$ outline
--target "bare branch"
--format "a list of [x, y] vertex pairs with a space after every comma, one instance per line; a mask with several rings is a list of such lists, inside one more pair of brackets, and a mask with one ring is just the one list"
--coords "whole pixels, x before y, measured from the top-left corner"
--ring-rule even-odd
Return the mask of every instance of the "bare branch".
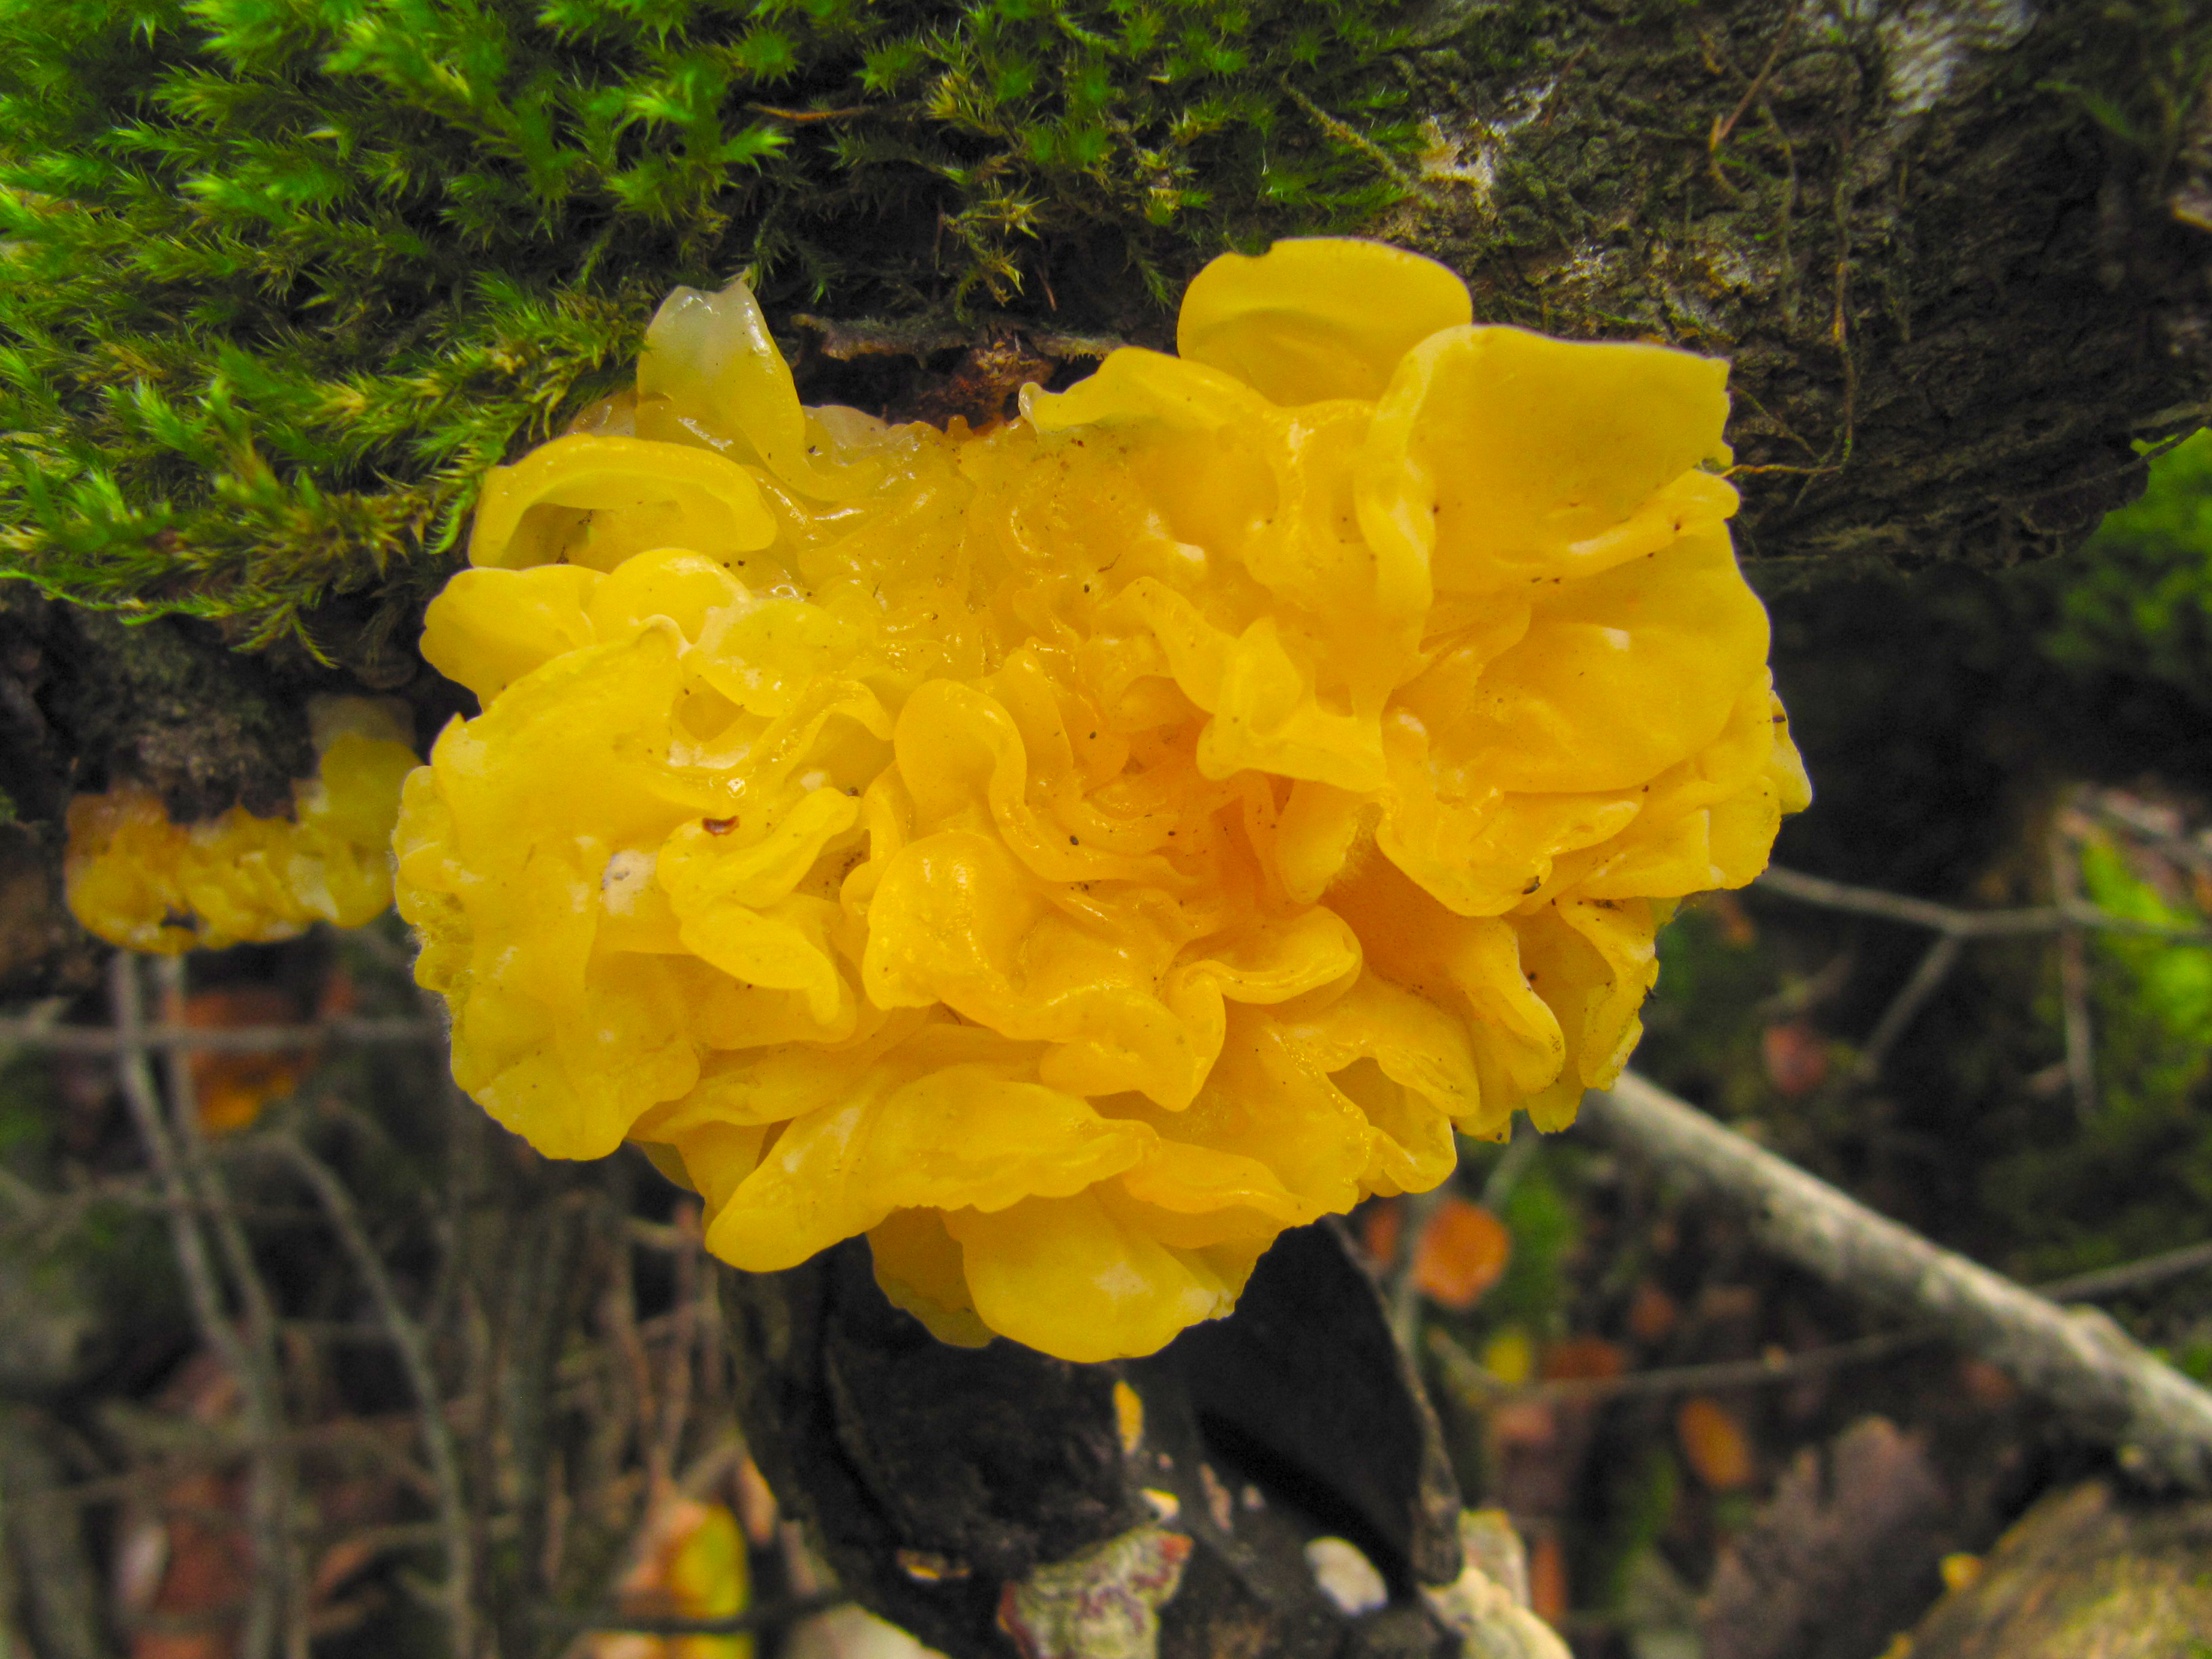
[[[1765, 1385], [1791, 1381], [1825, 1371], [1883, 1359], [1947, 1339], [1947, 1331], [1941, 1326], [1922, 1325], [1796, 1352], [1773, 1351], [1753, 1359], [1656, 1368], [1607, 1376], [1559, 1379], [1510, 1387], [1493, 1377], [1444, 1332], [1431, 1330], [1427, 1342], [1451, 1387], [1476, 1410], [1510, 1399], [1586, 1401]], [[2113, 1296], [2212, 1267], [2212, 1242], [2185, 1247], [2111, 1268], [2074, 1276], [2034, 1287], [2038, 1293], [2056, 1302], [2081, 1302]]]
[[672, 1313], [672, 1333], [658, 1425], [647, 1448], [648, 1490], [657, 1491], [671, 1481], [690, 1419], [693, 1374], [698, 1328], [698, 1286], [701, 1277], [698, 1207], [687, 1204], [678, 1207], [678, 1231], [688, 1243], [674, 1255], [675, 1303]]
[[[2089, 1006], [2089, 968], [2084, 939], [2079, 933], [2069, 933], [2059, 940], [2058, 963], [2066, 1075], [2078, 1116], [2085, 1121], [2096, 1111], [2097, 1096], [2093, 1028]], [[2062, 906], [2078, 901], [2078, 874], [2074, 849], [2055, 825], [2049, 837], [2048, 857], [2054, 895]]]
[[164, 1115], [141, 1035], [143, 1030], [143, 989], [136, 956], [118, 951], [110, 962], [110, 988], [116, 1024], [118, 1083], [167, 1203], [173, 1247], [202, 1339], [237, 1380], [254, 1437], [247, 1509], [257, 1559], [241, 1647], [242, 1659], [268, 1659], [279, 1637], [286, 1599], [288, 1545], [285, 1531], [290, 1484], [277, 1401], [259, 1358], [234, 1326], [199, 1219], [205, 1204]]
[[840, 1591], [830, 1590], [764, 1603], [723, 1618], [702, 1619], [628, 1614], [617, 1611], [580, 1614], [548, 1612], [544, 1622], [557, 1628], [581, 1632], [618, 1632], [668, 1636], [723, 1636], [775, 1630], [818, 1613], [848, 1604], [853, 1598]]
[[1954, 932], [1940, 934], [1885, 1012], [1860, 1052], [1853, 1074], [1859, 1083], [1871, 1083], [1877, 1078], [1888, 1053], [1928, 1001], [1936, 994], [1955, 965], [1962, 948], [1962, 939]]
[[[415, 1018], [364, 1018], [336, 1017], [313, 1024], [206, 1028], [163, 1023], [144, 1026], [135, 1036], [136, 1047], [154, 1051], [188, 1050], [243, 1054], [308, 1049], [327, 1042], [418, 1044], [442, 1043], [446, 1036], [441, 1025]], [[50, 1052], [97, 1055], [118, 1054], [125, 1045], [120, 1031], [106, 1027], [53, 1024], [29, 1018], [0, 1018], [0, 1043]]]
[[2069, 1313], [2051, 1301], [1880, 1215], [1632, 1073], [1608, 1091], [1591, 1091], [1583, 1099], [1581, 1121], [1600, 1138], [1731, 1197], [1750, 1209], [1756, 1230], [1769, 1248], [1832, 1283], [1937, 1325], [1960, 1348], [1991, 1363], [2069, 1417], [2083, 1432], [2116, 1445], [2124, 1468], [2152, 1484], [2212, 1490], [2212, 1395], [2154, 1358], [2103, 1315], [2086, 1310]]
[[1825, 908], [1868, 915], [1929, 929], [1964, 939], [2035, 936], [2080, 929], [2137, 934], [2182, 942], [2212, 943], [2212, 928], [2171, 924], [2120, 916], [2080, 901], [2048, 906], [1983, 911], [1969, 910], [1878, 890], [1856, 886], [1771, 866], [1753, 883], [1760, 890]]
[[[240, 1378], [246, 1409], [258, 1443], [270, 1441], [271, 1484], [267, 1494], [248, 1493], [258, 1540], [264, 1538], [276, 1551], [257, 1567], [256, 1580], [273, 1579], [279, 1612], [278, 1636], [289, 1659], [308, 1659], [307, 1577], [292, 1529], [294, 1468], [281, 1434], [284, 1425], [283, 1370], [276, 1350], [276, 1310], [222, 1170], [208, 1154], [189, 1058], [173, 1045], [163, 1053], [163, 1073], [169, 1099], [170, 1115], [185, 1181], [206, 1212], [206, 1223], [227, 1265], [243, 1316], [246, 1346], [254, 1370]], [[157, 958], [155, 966], [164, 1019], [172, 1025], [183, 1024], [186, 995], [185, 958], [173, 956]], [[265, 1500], [271, 1512], [261, 1516], [255, 1506]]]
[[2183, 1274], [2212, 1267], [2212, 1242], [2185, 1246], [2129, 1263], [2078, 1274], [2036, 1287], [2040, 1293], [2056, 1301], [2089, 1301], [2124, 1294]]
[[401, 1302], [384, 1264], [361, 1222], [351, 1197], [335, 1172], [293, 1135], [276, 1130], [261, 1138], [262, 1144], [287, 1159], [314, 1193], [377, 1305], [380, 1317], [406, 1372], [418, 1408], [425, 1450], [437, 1489], [440, 1538], [447, 1559], [447, 1579], [442, 1601], [456, 1659], [470, 1659], [476, 1648], [473, 1611], [474, 1572], [468, 1515], [458, 1460], [436, 1375], [421, 1329]]

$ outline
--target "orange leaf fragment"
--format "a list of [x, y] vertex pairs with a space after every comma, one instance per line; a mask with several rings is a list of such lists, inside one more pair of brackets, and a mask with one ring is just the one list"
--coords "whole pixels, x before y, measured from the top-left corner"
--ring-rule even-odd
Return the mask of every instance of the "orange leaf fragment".
[[1413, 1282], [1421, 1291], [1439, 1304], [1455, 1312], [1469, 1310], [1503, 1275], [1511, 1258], [1511, 1235], [1496, 1216], [1480, 1206], [1449, 1197], [1435, 1210], [1415, 1244], [1412, 1269]]
[[1969, 1358], [1960, 1362], [1957, 1372], [1959, 1385], [1966, 1397], [1978, 1406], [1993, 1409], [2010, 1405], [2018, 1396], [2018, 1388], [2006, 1373], [1986, 1361]]
[[1530, 1609], [1555, 1630], [1563, 1627], [1570, 1610], [1568, 1576], [1564, 1549], [1555, 1532], [1547, 1529], [1535, 1536], [1530, 1550], [1528, 1565]]
[[[620, 1605], [626, 1613], [695, 1619], [725, 1618], [742, 1611], [751, 1599], [745, 1538], [737, 1516], [726, 1507], [684, 1497], [672, 1489], [655, 1498], [639, 1553], [619, 1585]], [[750, 1636], [654, 1637], [640, 1633], [595, 1633], [587, 1650], [592, 1659], [752, 1659], [754, 1643]]]
[[1771, 1083], [1786, 1099], [1802, 1097], [1818, 1086], [1827, 1076], [1829, 1060], [1827, 1046], [1817, 1030], [1803, 1020], [1794, 1020], [1766, 1026], [1760, 1037], [1763, 1066]]
[[1723, 942], [1732, 948], [1742, 949], [1755, 942], [1757, 934], [1755, 927], [1741, 902], [1733, 893], [1723, 890], [1697, 895], [1695, 902], [1699, 908], [1713, 915], [1718, 921]]
[[1626, 1316], [1627, 1329], [1638, 1340], [1650, 1346], [1662, 1342], [1673, 1331], [1679, 1319], [1679, 1307], [1674, 1298], [1656, 1281], [1649, 1279], [1641, 1281], [1634, 1292]]
[[161, 1496], [167, 1527], [167, 1564], [149, 1610], [152, 1618], [131, 1636], [131, 1659], [230, 1659], [235, 1653], [252, 1571], [251, 1549], [240, 1510], [239, 1482], [214, 1473], [185, 1476]]
[[1626, 1356], [1620, 1346], [1595, 1335], [1567, 1338], [1546, 1346], [1540, 1363], [1540, 1375], [1547, 1381], [1605, 1379], [1618, 1376], [1626, 1368]]
[[[310, 1058], [305, 1050], [234, 1054], [194, 1050], [189, 1061], [202, 1131], [210, 1135], [222, 1135], [250, 1127], [267, 1103], [294, 1092]], [[292, 996], [274, 987], [244, 986], [202, 991], [188, 996], [183, 1006], [183, 1024], [194, 1028], [220, 1030], [297, 1024], [301, 1015]]]
[[1403, 1230], [1403, 1206], [1395, 1199], [1382, 1199], [1367, 1205], [1359, 1216], [1362, 1248], [1371, 1261], [1384, 1269], [1395, 1265], [1398, 1257]]
[[1739, 1490], [1751, 1484], [1757, 1470], [1750, 1440], [1737, 1417], [1711, 1397], [1700, 1395], [1686, 1400], [1677, 1413], [1676, 1434], [1686, 1461], [1705, 1487], [1719, 1493]]

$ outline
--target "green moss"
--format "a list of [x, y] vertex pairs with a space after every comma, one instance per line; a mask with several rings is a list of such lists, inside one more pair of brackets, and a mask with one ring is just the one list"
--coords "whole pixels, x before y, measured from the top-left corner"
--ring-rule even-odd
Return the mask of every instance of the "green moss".
[[333, 597], [354, 595], [386, 617], [441, 580], [483, 468], [545, 434], [623, 372], [664, 292], [750, 270], [772, 306], [826, 302], [843, 313], [963, 315], [979, 306], [1109, 314], [1115, 303], [1164, 304], [1183, 273], [1221, 246], [1363, 222], [1399, 197], [1417, 138], [1399, 68], [1411, 9], [1380, 0], [977, 0], [966, 5], [827, 0], [0, 0], [0, 425], [15, 463], [0, 483], [0, 570], [79, 602], [222, 619], [245, 644], [313, 636]]
[[2212, 74], [2212, 20], [2194, 0], [2105, 0], [2098, 6], [2083, 8], [2075, 26], [2081, 40], [2069, 73], [2048, 84], [2080, 105], [2098, 125], [2143, 162], [2153, 193], [2163, 193], [2190, 141], [2190, 119]]
[[2043, 638], [2046, 653], [2064, 667], [2086, 674], [2123, 670], [2168, 685], [2200, 707], [2212, 710], [2212, 430], [2201, 431], [2154, 461], [2149, 491], [2136, 504], [2109, 514], [2079, 556], [2045, 580], [2055, 592], [2057, 617]]
[[[2212, 949], [2113, 932], [2094, 937], [2105, 1065], [2121, 1092], [2158, 1106], [2183, 1101], [2205, 1077], [2212, 1061]], [[2203, 918], [2186, 908], [2169, 902], [2130, 868], [2126, 854], [2107, 839], [2093, 839], [2083, 847], [2081, 860], [2083, 892], [2090, 901], [2111, 914], [2143, 921], [2181, 927], [2203, 927]]]

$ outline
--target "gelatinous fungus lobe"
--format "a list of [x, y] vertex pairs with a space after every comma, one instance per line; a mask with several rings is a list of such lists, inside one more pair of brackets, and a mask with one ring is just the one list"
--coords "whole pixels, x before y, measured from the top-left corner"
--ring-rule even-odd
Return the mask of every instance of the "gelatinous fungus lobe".
[[310, 704], [310, 724], [319, 762], [317, 777], [295, 782], [291, 817], [259, 818], [240, 806], [203, 823], [176, 824], [152, 792], [129, 784], [73, 799], [68, 810], [64, 882], [67, 902], [80, 924], [117, 946], [164, 954], [292, 938], [319, 920], [356, 927], [382, 914], [393, 901], [390, 845], [403, 778], [417, 763], [404, 707], [380, 700], [327, 697]]
[[1141, 1354], [1228, 1309], [1280, 1230], [1446, 1176], [1457, 1131], [1500, 1136], [1516, 1107], [1554, 1127], [1624, 1063], [1655, 971], [1654, 929], [1682, 896], [1750, 881], [1807, 787], [1766, 671], [1767, 623], [1730, 552], [1724, 364], [1646, 344], [1575, 344], [1472, 322], [1465, 288], [1443, 267], [1379, 243], [1310, 240], [1214, 262], [1187, 293], [1176, 355], [1127, 348], [1066, 392], [1024, 392], [1020, 418], [976, 434], [802, 407], [748, 291], [677, 292], [653, 322], [635, 386], [486, 483], [470, 561], [429, 609], [423, 653], [483, 702], [407, 781], [397, 841], [399, 903], [424, 940], [417, 972], [453, 1008], [455, 1075], [494, 1115], [549, 1156], [599, 1157], [629, 1137], [705, 1199], [709, 1248], [741, 1267], [772, 1271], [865, 1232], [885, 1291], [951, 1342], [1005, 1335], [1074, 1360]]

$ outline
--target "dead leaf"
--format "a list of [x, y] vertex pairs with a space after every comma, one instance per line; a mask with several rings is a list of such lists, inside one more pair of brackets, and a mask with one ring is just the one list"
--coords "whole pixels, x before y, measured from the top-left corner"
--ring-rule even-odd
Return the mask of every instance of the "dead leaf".
[[[292, 1093], [312, 1060], [308, 1050], [301, 1049], [242, 1054], [194, 1050], [189, 1062], [202, 1129], [210, 1135], [225, 1134], [250, 1127], [267, 1103]], [[293, 997], [276, 987], [247, 985], [200, 991], [186, 998], [182, 1023], [198, 1029], [226, 1029], [297, 1023], [301, 1013]]]
[[1968, 1357], [1959, 1363], [1958, 1379], [1963, 1393], [1975, 1404], [1992, 1410], [2011, 1404], [2018, 1396], [2018, 1389], [2007, 1374], [1985, 1360]]
[[1919, 1445], [1884, 1419], [1872, 1417], [1851, 1426], [1826, 1449], [1801, 1452], [1750, 1526], [1729, 1545], [1716, 1569], [1699, 1619], [1706, 1659], [1856, 1659], [1880, 1651], [1889, 1635], [1912, 1618], [1936, 1594], [1945, 1498], [1941, 1483]]
[[1619, 1346], [1596, 1335], [1568, 1338], [1545, 1346], [1540, 1368], [1542, 1377], [1548, 1381], [1604, 1379], [1618, 1376], [1626, 1368], [1626, 1356]]
[[1698, 1395], [1686, 1401], [1676, 1413], [1677, 1439], [1687, 1465], [1708, 1489], [1720, 1493], [1739, 1490], [1751, 1484], [1756, 1474], [1755, 1459], [1748, 1437], [1736, 1416], [1709, 1396]]
[[1680, 1307], [1674, 1298], [1654, 1280], [1646, 1279], [1637, 1286], [1626, 1320], [1630, 1333], [1640, 1342], [1655, 1346], [1663, 1341], [1674, 1330], [1680, 1318]]
[[1817, 1088], [1829, 1073], [1828, 1045], [1808, 1023], [1799, 1019], [1766, 1026], [1761, 1036], [1761, 1054], [1765, 1075], [1777, 1091], [1787, 1098], [1797, 1098]]
[[1433, 1212], [1414, 1246], [1412, 1270], [1414, 1285], [1440, 1305], [1455, 1311], [1467, 1311], [1503, 1276], [1511, 1255], [1511, 1236], [1498, 1218], [1479, 1205], [1448, 1196]]
[[205, 1473], [184, 1477], [164, 1491], [160, 1504], [167, 1532], [167, 1559], [159, 1586], [131, 1644], [131, 1659], [229, 1659], [237, 1650], [239, 1627], [251, 1579], [250, 1545], [241, 1514], [240, 1486], [234, 1479]]
[[1756, 940], [1756, 927], [1735, 895], [1725, 890], [1715, 890], [1696, 896], [1692, 902], [1713, 916], [1719, 924], [1722, 939], [1730, 947], [1740, 949], [1747, 947]]
[[1537, 1534], [1530, 1547], [1528, 1564], [1530, 1609], [1555, 1630], [1563, 1628], [1571, 1607], [1567, 1567], [1564, 1549], [1556, 1533], [1547, 1528]]
[[1378, 1267], [1388, 1269], [1397, 1263], [1403, 1228], [1403, 1206], [1396, 1200], [1384, 1198], [1367, 1205], [1359, 1215], [1361, 1245], [1366, 1255]]

